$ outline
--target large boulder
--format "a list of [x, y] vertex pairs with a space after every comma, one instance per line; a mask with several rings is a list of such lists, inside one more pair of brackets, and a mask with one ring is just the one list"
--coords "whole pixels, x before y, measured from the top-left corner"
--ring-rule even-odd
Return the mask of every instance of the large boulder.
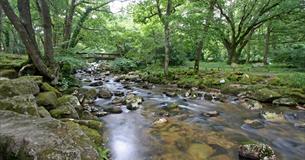
[[40, 87], [42, 91], [49, 92], [54, 92], [58, 97], [61, 96], [61, 92], [57, 91], [59, 90], [55, 88], [49, 84], [45, 82], [43, 83], [42, 83], [41, 87]]
[[112, 97], [112, 93], [108, 88], [102, 87], [103, 88], [99, 88], [99, 92], [98, 95], [100, 98], [109, 99]]
[[254, 90], [253, 93], [250, 93], [249, 97], [253, 99], [257, 100], [261, 102], [272, 102], [273, 100], [282, 97], [280, 96], [282, 95], [277, 92], [273, 90], [266, 88], [261, 88], [263, 89]]
[[3, 98], [16, 96], [21, 95], [30, 94], [35, 95], [39, 93], [40, 91], [40, 89], [38, 85], [35, 81], [25, 78], [20, 78], [16, 79], [3, 81], [0, 85], [0, 99]]
[[77, 97], [70, 95], [65, 95], [65, 96], [58, 98], [58, 104], [57, 108], [51, 110], [50, 113], [54, 118], [70, 118], [79, 119], [79, 116], [77, 110], [81, 110], [81, 105], [78, 100]]
[[18, 75], [16, 71], [17, 70], [11, 69], [6, 69], [4, 70], [0, 70], [0, 77], [4, 77], [11, 78], [12, 79], [17, 77]]
[[0, 111], [0, 159], [14, 159], [31, 160], [35, 159], [40, 160], [73, 160], [96, 160], [100, 159], [99, 155], [92, 140], [85, 134], [77, 123], [69, 122], [63, 122], [50, 118], [38, 118], [26, 115], [23, 115], [8, 111]]
[[22, 95], [20, 96], [16, 96], [11, 98], [1, 99], [0, 102], [0, 110], [7, 110], [16, 112], [22, 114], [26, 114], [35, 116], [39, 116], [38, 109], [37, 111], [37, 106], [35, 98], [33, 95]]
[[49, 110], [54, 109], [56, 107], [57, 103], [57, 97], [55, 93], [53, 92], [42, 92], [38, 94], [36, 98], [37, 100], [37, 102], [39, 106], [43, 106]]
[[127, 107], [127, 109], [131, 110], [135, 110], [139, 108], [141, 103], [143, 102], [143, 98], [135, 95], [136, 94], [128, 94], [125, 99], [125, 103]]

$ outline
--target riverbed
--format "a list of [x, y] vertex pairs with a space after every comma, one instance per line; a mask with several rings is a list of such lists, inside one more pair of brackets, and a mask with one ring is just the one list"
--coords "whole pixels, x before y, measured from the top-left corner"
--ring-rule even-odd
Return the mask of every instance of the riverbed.
[[[90, 88], [88, 80], [94, 82], [99, 78], [104, 82], [103, 86], [109, 89], [113, 92], [117, 91], [124, 92], [124, 94], [133, 93], [138, 96], [143, 97], [144, 101], [139, 109], [132, 111], [127, 109], [125, 105], [120, 105], [123, 111], [121, 114], [110, 114], [100, 118], [106, 123], [107, 141], [107, 146], [110, 150], [112, 160], [197, 160], [206, 159], [217, 160], [238, 159], [238, 149], [241, 144], [253, 142], [260, 142], [270, 145], [275, 151], [279, 159], [303, 159], [305, 154], [305, 129], [294, 126], [297, 123], [305, 121], [305, 112], [287, 107], [272, 107], [265, 105], [263, 111], [268, 111], [282, 113], [286, 119], [282, 121], [272, 122], [263, 119], [261, 115], [262, 110], [252, 111], [241, 106], [236, 98], [228, 96], [225, 102], [205, 100], [203, 96], [192, 98], [185, 97], [183, 93], [188, 92], [186, 90], [169, 85], [151, 85], [152, 87], [148, 89], [142, 87], [143, 82], [115, 82], [115, 76], [111, 74], [106, 76], [98, 72], [92, 74], [84, 72], [79, 72], [77, 77], [83, 80], [83, 87]], [[110, 99], [96, 99], [94, 103], [97, 106], [110, 105], [115, 96]], [[258, 128], [254, 128], [244, 123], [247, 120], [257, 120], [261, 122], [262, 126]], [[180, 107], [166, 112], [163, 107], [173, 103]], [[168, 96], [163, 92], [175, 89], [180, 93], [176, 96]], [[203, 114], [212, 111], [220, 114], [216, 116], [206, 116]], [[161, 119], [167, 121], [159, 124], [154, 123]]]

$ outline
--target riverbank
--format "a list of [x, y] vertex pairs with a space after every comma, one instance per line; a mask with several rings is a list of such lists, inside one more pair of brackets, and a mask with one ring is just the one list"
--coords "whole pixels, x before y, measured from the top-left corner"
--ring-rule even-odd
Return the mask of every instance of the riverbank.
[[32, 67], [26, 69], [22, 72], [18, 72], [27, 63], [27, 57], [18, 55], [1, 55], [0, 66], [0, 159], [19, 159], [26, 160], [39, 159], [48, 160], [55, 159], [59, 160], [63, 159], [88, 160], [100, 160], [107, 159], [108, 153], [104, 146], [105, 140], [103, 131], [104, 129], [104, 123], [102, 122], [80, 103], [79, 98], [73, 94], [65, 94], [59, 90], [56, 86], [52, 86], [40, 76], [35, 76]]

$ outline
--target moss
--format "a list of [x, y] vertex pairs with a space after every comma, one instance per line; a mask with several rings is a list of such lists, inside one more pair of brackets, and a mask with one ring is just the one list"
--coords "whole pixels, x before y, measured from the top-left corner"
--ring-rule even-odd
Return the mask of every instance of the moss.
[[52, 109], [56, 107], [57, 103], [57, 97], [55, 93], [53, 92], [41, 92], [43, 93], [39, 93], [36, 98], [37, 100], [38, 105], [44, 106], [48, 108], [46, 109]]
[[17, 96], [0, 100], [0, 110], [8, 110], [16, 112], [22, 114], [27, 114], [35, 116], [39, 116], [35, 99], [35, 97], [31, 95], [23, 95], [21, 96]]
[[24, 65], [27, 63], [28, 59], [29, 58], [25, 55], [11, 54], [5, 54], [1, 53], [0, 56], [0, 69], [19, 69]]
[[17, 77], [17, 73], [15, 69], [6, 69], [4, 70], [0, 70], [0, 77], [3, 77], [12, 78], [10, 79], [15, 78]]
[[92, 129], [84, 125], [80, 125], [81, 128], [84, 132], [92, 141], [93, 142], [97, 145], [101, 145], [103, 141], [102, 137], [98, 131], [94, 129]]
[[38, 84], [39, 85], [41, 85], [43, 82], [43, 77], [41, 76], [21, 76], [23, 77], [19, 77], [18, 79], [24, 81], [22, 80], [28, 81], [32, 81]]
[[62, 95], [61, 94], [57, 89], [53, 87], [49, 84], [45, 82], [43, 84], [42, 82], [41, 88], [43, 91], [50, 92], [48, 91], [53, 92], [58, 96], [58, 97]]
[[7, 80], [1, 83], [0, 88], [0, 98], [11, 97], [20, 95], [31, 94], [36, 95], [40, 90], [38, 85], [34, 81], [22, 79], [23, 78], [17, 78], [19, 79]]

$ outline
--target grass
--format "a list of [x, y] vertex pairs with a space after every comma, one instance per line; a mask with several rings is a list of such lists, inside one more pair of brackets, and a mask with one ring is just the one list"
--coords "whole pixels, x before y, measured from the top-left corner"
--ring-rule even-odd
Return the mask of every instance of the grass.
[[[170, 75], [168, 79], [170, 81], [176, 79], [177, 76], [180, 77], [180, 84], [192, 84], [196, 86], [200, 86], [202, 84], [207, 85], [210, 83], [216, 83], [213, 80], [209, 81], [202, 81], [202, 78], [219, 80], [222, 78], [229, 78], [230, 81], [234, 82], [229, 75], [237, 72], [241, 72], [250, 76], [251, 77], [250, 81], [239, 81], [239, 83], [250, 83], [252, 84], [259, 83], [264, 80], [266, 80], [266, 77], [274, 77], [270, 79], [270, 84], [277, 86], [282, 86], [282, 85], [294, 88], [305, 88], [305, 69], [292, 68], [287, 65], [283, 64], [273, 64], [266, 66], [255, 67], [251, 64], [238, 65], [234, 67], [221, 62], [201, 63], [200, 66], [200, 71], [197, 75], [193, 73], [193, 62], [187, 62], [182, 66], [171, 66], [169, 69]], [[153, 65], [141, 70], [142, 73], [148, 73], [155, 76], [150, 76], [150, 78], [158, 82], [158, 81], [165, 82], [161, 79], [164, 77], [163, 70], [162, 66], [157, 65]], [[156, 80], [153, 78], [156, 77]]]

